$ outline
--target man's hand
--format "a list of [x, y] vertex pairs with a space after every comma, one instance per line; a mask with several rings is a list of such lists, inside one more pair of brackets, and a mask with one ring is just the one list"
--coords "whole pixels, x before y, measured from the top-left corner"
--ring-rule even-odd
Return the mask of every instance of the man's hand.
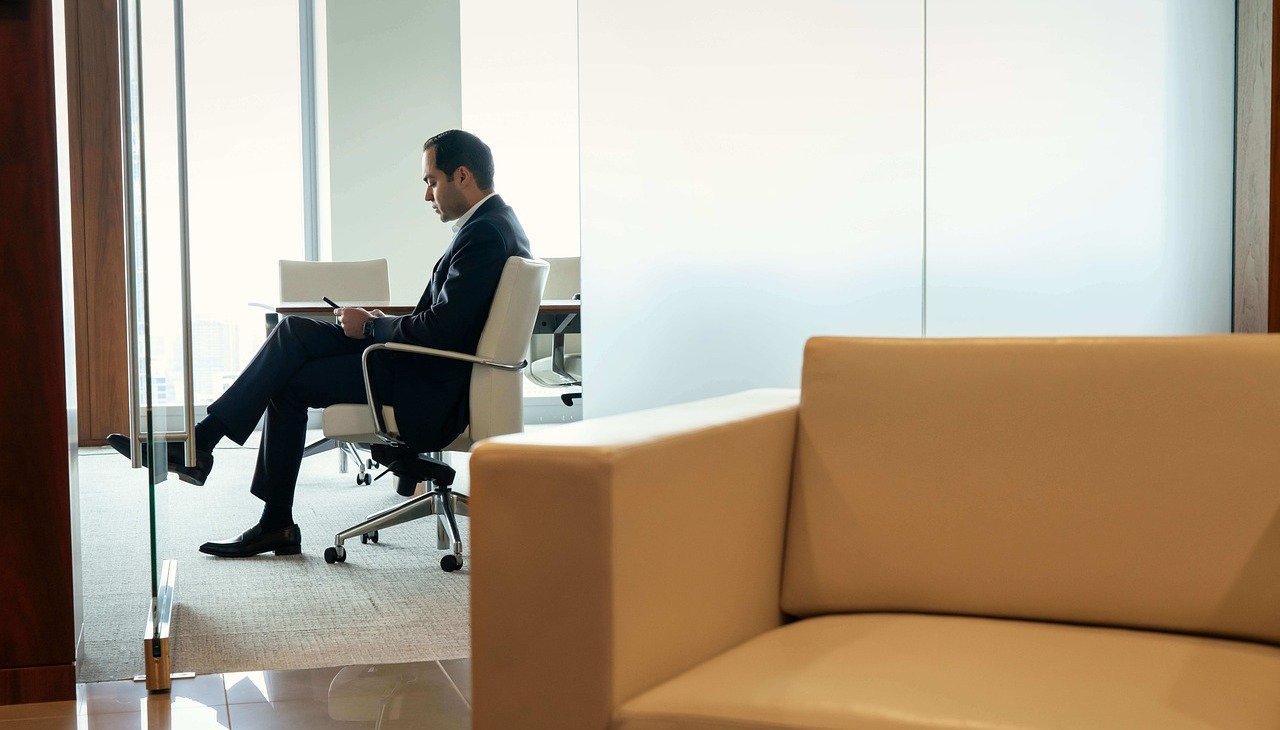
[[363, 328], [366, 321], [371, 318], [384, 316], [380, 310], [367, 311], [361, 308], [353, 307], [348, 307], [335, 310], [339, 323], [342, 327], [345, 336], [354, 339], [365, 339]]

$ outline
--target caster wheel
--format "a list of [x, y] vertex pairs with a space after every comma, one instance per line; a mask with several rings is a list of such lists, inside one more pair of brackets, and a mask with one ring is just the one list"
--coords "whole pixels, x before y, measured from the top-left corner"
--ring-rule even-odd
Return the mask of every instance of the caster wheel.
[[372, 459], [368, 459], [366, 462], [366, 468], [371, 470], [377, 468], [378, 464]]
[[363, 474], [358, 474], [355, 479], [357, 485], [367, 485], [371, 484], [372, 478], [370, 473], [367, 472]]
[[327, 548], [324, 553], [324, 558], [327, 563], [332, 564], [336, 562], [345, 562], [346, 554], [345, 549], [341, 547], [332, 546]]
[[378, 543], [379, 538], [379, 534], [376, 530], [370, 533], [365, 533], [361, 535], [361, 540], [362, 544], [368, 544], [369, 542]]
[[452, 554], [448, 554], [441, 558], [441, 568], [446, 572], [452, 572], [461, 568], [463, 564], [462, 558]]

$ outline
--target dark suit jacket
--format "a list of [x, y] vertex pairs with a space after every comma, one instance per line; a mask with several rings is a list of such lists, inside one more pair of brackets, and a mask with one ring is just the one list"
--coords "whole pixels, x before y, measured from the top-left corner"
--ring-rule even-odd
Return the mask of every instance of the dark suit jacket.
[[[512, 209], [497, 195], [484, 202], [460, 229], [435, 266], [430, 282], [411, 315], [374, 319], [375, 342], [399, 342], [474, 355], [505, 263], [510, 256], [531, 257], [528, 239]], [[419, 451], [440, 450], [465, 430], [469, 415], [468, 394], [472, 364], [438, 357], [380, 351], [371, 356], [371, 375], [376, 381], [378, 398], [393, 405], [402, 440]]]

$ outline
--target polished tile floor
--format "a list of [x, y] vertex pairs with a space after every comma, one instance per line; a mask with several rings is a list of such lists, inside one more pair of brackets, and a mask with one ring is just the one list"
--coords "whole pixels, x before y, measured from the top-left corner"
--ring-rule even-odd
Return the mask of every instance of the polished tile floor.
[[470, 659], [404, 664], [355, 666], [321, 669], [232, 673], [175, 680], [170, 694], [147, 695], [144, 684], [126, 681], [78, 685], [76, 701], [0, 706], [0, 730], [215, 730], [220, 727], [238, 730], [420, 729], [425, 730], [465, 730], [470, 727]]

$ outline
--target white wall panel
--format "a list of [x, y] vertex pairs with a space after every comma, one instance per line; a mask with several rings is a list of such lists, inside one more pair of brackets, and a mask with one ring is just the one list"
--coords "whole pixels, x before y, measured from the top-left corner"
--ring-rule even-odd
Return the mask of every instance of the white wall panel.
[[1230, 331], [1233, 111], [1234, 3], [1229, 0], [1077, 0], [1046, 2], [1018, 0], [929, 0], [927, 15], [927, 125], [926, 328], [928, 335], [1163, 334]]
[[534, 255], [541, 257], [578, 257], [580, 246], [576, 0], [460, 0], [462, 120], [463, 128], [480, 136], [494, 151], [496, 188], [506, 202], [514, 208], [530, 240]]
[[923, 199], [923, 3], [894, 0], [804, 0], [782, 4], [764, 0], [581, 0], [579, 7], [585, 392], [586, 415], [592, 417], [760, 386], [797, 386], [804, 339], [816, 334], [920, 335]]

